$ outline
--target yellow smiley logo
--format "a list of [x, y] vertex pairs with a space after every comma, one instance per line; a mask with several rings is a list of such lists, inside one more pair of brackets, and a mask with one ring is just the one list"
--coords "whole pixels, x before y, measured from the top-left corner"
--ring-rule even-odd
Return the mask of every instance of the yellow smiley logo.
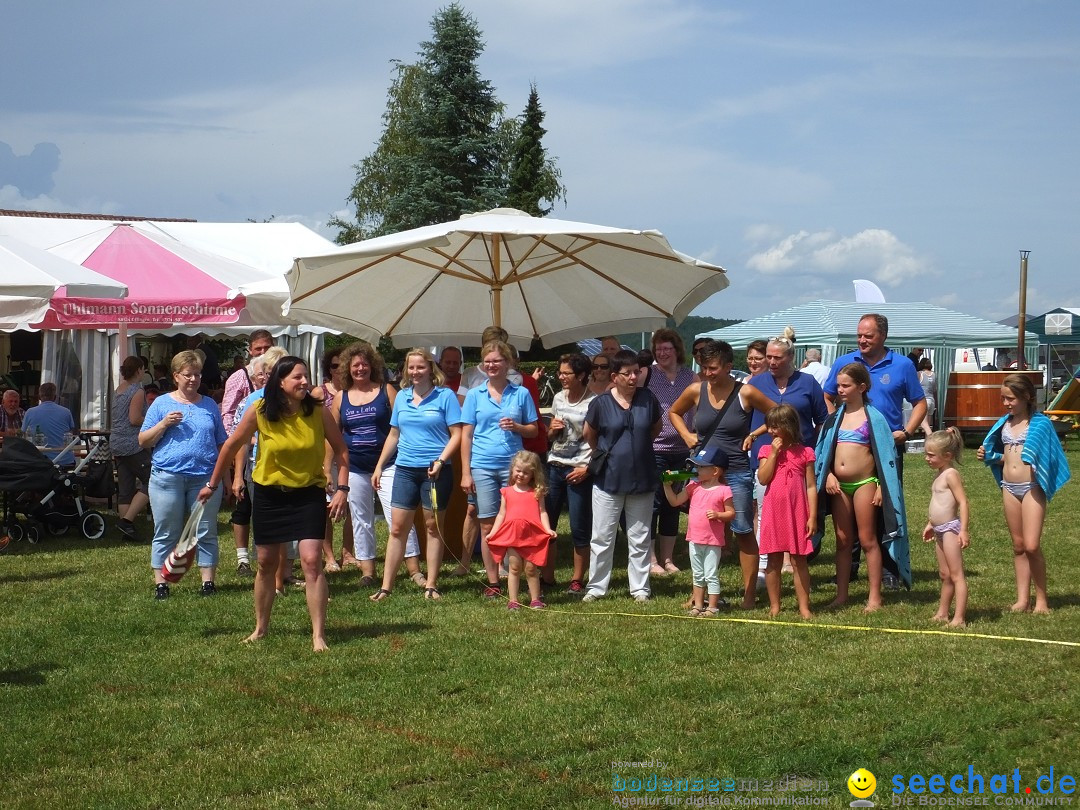
[[860, 768], [851, 774], [846, 782], [850, 793], [855, 797], [859, 799], [864, 799], [873, 794], [876, 788], [876, 778], [870, 771], [864, 768]]

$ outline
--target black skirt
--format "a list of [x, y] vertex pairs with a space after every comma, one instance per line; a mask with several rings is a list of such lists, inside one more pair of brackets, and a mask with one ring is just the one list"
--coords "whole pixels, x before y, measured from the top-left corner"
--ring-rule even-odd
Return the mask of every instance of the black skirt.
[[262, 485], [253, 483], [252, 528], [255, 545], [270, 545], [309, 539], [320, 539], [324, 538], [327, 513], [326, 489], [318, 486], [302, 488], [288, 488]]

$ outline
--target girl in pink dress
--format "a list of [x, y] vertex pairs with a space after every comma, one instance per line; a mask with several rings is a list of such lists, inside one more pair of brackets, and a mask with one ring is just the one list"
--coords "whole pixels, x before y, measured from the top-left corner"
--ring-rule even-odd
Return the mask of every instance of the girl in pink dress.
[[509, 477], [510, 486], [501, 489], [502, 504], [488, 536], [488, 545], [497, 563], [501, 564], [505, 556], [508, 566], [508, 609], [516, 610], [522, 607], [518, 600], [521, 573], [524, 568], [530, 594], [530, 609], [542, 609], [547, 607], [541, 598], [540, 569], [546, 563], [550, 541], [557, 537], [557, 532], [552, 530], [546, 510], [542, 508], [547, 488], [542, 462], [537, 454], [526, 450], [516, 452], [511, 461]]
[[817, 491], [814, 474], [814, 449], [801, 445], [801, 432], [798, 414], [792, 406], [782, 404], [771, 409], [766, 417], [766, 427], [773, 440], [759, 450], [759, 482], [766, 487], [761, 509], [759, 543], [760, 553], [769, 555], [765, 577], [770, 603], [770, 616], [777, 616], [780, 611], [780, 583], [785, 551], [789, 554], [794, 569], [796, 594], [800, 613], [803, 618], [812, 618], [809, 603], [809, 579], [807, 555], [812, 552], [812, 537], [817, 523]]

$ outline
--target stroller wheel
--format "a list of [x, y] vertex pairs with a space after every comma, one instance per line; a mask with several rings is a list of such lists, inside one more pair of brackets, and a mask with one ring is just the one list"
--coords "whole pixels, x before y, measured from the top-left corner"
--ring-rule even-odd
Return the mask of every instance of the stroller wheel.
[[80, 525], [81, 531], [85, 538], [89, 540], [99, 540], [104, 536], [106, 529], [106, 524], [102, 515], [95, 511], [89, 511], [84, 514]]
[[25, 532], [25, 536], [28, 542], [34, 544], [38, 543], [41, 538], [39, 527], [32, 525], [26, 527]]
[[46, 531], [51, 535], [57, 537], [65, 535], [68, 531], [69, 527], [68, 524], [59, 518], [52, 519], [46, 518], [45, 527]]

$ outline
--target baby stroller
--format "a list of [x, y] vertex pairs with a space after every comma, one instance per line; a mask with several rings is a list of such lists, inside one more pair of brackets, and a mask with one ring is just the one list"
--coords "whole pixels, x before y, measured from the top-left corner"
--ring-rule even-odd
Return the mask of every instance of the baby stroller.
[[[65, 535], [71, 526], [78, 526], [86, 539], [99, 540], [107, 530], [104, 518], [99, 512], [85, 507], [82, 499], [84, 495], [105, 497], [111, 495], [112, 475], [108, 445], [103, 438], [92, 443], [89, 436], [80, 435], [60, 452], [68, 452], [85, 440], [88, 452], [73, 470], [64, 470], [58, 467], [29, 441], [16, 437], [6, 438], [0, 453], [0, 490], [4, 495], [3, 528], [10, 540], [26, 539], [34, 543], [40, 539], [42, 527], [53, 536]], [[19, 521], [18, 514], [24, 515], [26, 519]]]

